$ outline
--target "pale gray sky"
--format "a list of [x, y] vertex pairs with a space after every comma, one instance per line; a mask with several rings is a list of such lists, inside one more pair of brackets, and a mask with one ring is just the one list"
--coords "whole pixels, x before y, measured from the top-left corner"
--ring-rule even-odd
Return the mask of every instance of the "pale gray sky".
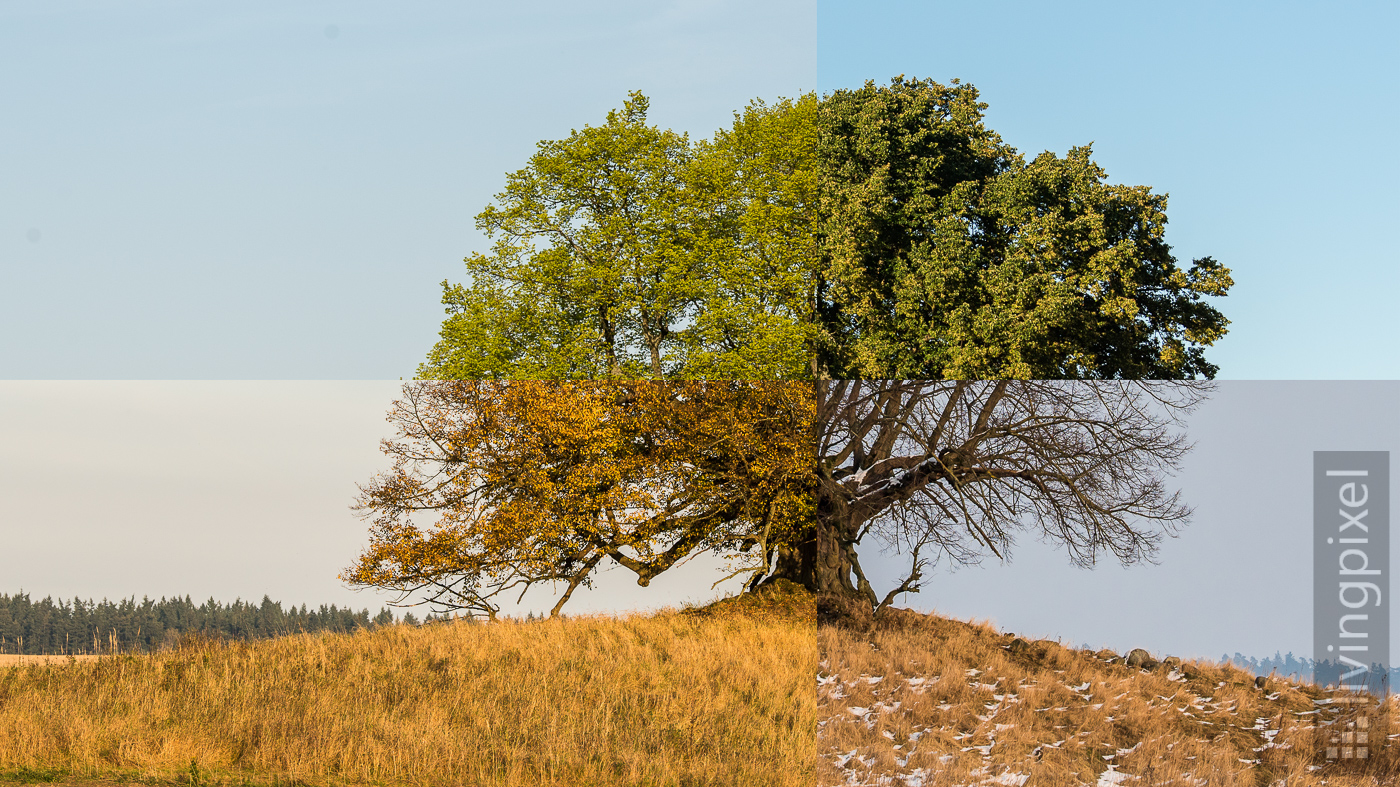
[[[1316, 450], [1400, 450], [1400, 382], [1225, 381], [1191, 419], [1187, 433], [1196, 446], [1176, 481], [1185, 501], [1195, 508], [1194, 521], [1174, 539], [1165, 539], [1156, 564], [1124, 568], [1110, 562], [1090, 571], [1072, 567], [1063, 551], [1023, 537], [1005, 565], [991, 555], [980, 567], [936, 571], [920, 594], [904, 597], [903, 605], [963, 618], [991, 619], [1001, 628], [1032, 636], [1125, 649], [1142, 646], [1155, 653], [1216, 658], [1226, 652], [1265, 657], [1277, 651], [1312, 655], [1312, 452]], [[873, 562], [891, 570], [898, 562], [887, 558]]]
[[[350, 589], [335, 579], [367, 543], [367, 525], [350, 510], [359, 483], [391, 465], [378, 449], [379, 440], [392, 434], [384, 416], [401, 389], [398, 381], [0, 381], [0, 592], [71, 598], [192, 596], [195, 601], [272, 598], [289, 604], [335, 604], [375, 610], [394, 596]], [[566, 612], [652, 608], [717, 597], [709, 588], [720, 563], [702, 559], [642, 590], [624, 569], [604, 575], [593, 592], [579, 590]], [[548, 609], [548, 591], [528, 598], [524, 609]]]

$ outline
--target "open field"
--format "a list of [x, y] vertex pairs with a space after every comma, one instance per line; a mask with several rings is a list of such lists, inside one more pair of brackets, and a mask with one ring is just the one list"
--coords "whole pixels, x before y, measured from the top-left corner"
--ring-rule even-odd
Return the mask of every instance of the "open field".
[[[819, 785], [1005, 785], [1033, 787], [1186, 785], [1232, 787], [1399, 784], [1390, 739], [1400, 738], [1400, 717], [1393, 702], [1347, 712], [1312, 685], [1272, 679], [1257, 689], [1254, 675], [1228, 665], [1191, 662], [1145, 670], [1110, 662], [1111, 653], [1082, 651], [1046, 641], [1026, 643], [986, 626], [894, 609], [887, 618], [873, 620], [852, 614], [841, 626], [821, 625], [818, 631], [821, 659], [817, 678]], [[1366, 742], [1368, 761], [1350, 760], [1344, 773], [1317, 755], [1333, 736], [1352, 755]]]
[[61, 655], [28, 655], [0, 654], [0, 669], [23, 664], [63, 664], [95, 661], [102, 657], [95, 655], [79, 655], [75, 656]]
[[[1399, 783], [1390, 742], [1400, 739], [1400, 710], [1395, 703], [1364, 708], [1367, 724], [1311, 685], [1270, 679], [1261, 690], [1244, 670], [1203, 661], [1131, 669], [1111, 656], [1040, 641], [1027, 643], [987, 626], [894, 609], [876, 619], [849, 611], [818, 627], [811, 596], [782, 593], [727, 601], [702, 611], [517, 623], [392, 626], [350, 635], [305, 635], [245, 644], [192, 643], [162, 654], [0, 664], [0, 783], [294, 785], [830, 785], [1072, 787], [1191, 785], [1195, 787], [1340, 787]], [[1341, 773], [1318, 756], [1329, 737], [1370, 752], [1366, 764]]]
[[698, 613], [670, 612], [649, 616], [582, 618], [524, 623], [391, 626], [350, 635], [320, 634], [236, 644], [202, 643], [148, 656], [119, 656], [74, 663], [12, 665], [0, 670], [0, 778], [39, 774], [71, 781], [121, 777], [179, 783], [489, 785], [802, 785], [814, 783], [815, 696], [811, 682], [817, 654], [811, 597], [775, 594], [761, 602], [728, 602]]

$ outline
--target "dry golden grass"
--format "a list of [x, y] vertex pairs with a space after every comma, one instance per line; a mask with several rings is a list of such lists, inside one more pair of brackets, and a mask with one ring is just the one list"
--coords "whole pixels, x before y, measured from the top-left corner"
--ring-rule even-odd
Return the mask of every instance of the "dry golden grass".
[[350, 635], [303, 635], [249, 644], [194, 644], [156, 655], [104, 657], [94, 663], [11, 666], [0, 670], [0, 772], [60, 775], [70, 779], [120, 776], [178, 782], [460, 785], [811, 785], [815, 778], [813, 666], [817, 660], [813, 611], [809, 597], [756, 605], [749, 601], [704, 611], [498, 624], [443, 623], [419, 628], [396, 626]]
[[1400, 776], [1385, 763], [1392, 750], [1387, 735], [1398, 720], [1396, 705], [1370, 710], [1369, 759], [1348, 771], [1334, 765], [1313, 771], [1324, 738], [1342, 731], [1360, 732], [1351, 720], [1312, 685], [1271, 679], [1263, 690], [1256, 688], [1253, 675], [1228, 665], [1188, 662], [1181, 671], [1131, 669], [1095, 654], [1044, 641], [1011, 651], [1012, 638], [989, 627], [894, 609], [887, 618], [861, 621], [858, 615], [819, 628], [818, 719], [818, 784], [966, 785], [997, 784], [1048, 787], [1095, 784], [1249, 786], [1375, 785], [1400, 783]]
[[94, 661], [98, 660], [100, 656], [92, 655], [71, 656], [65, 655], [30, 655], [0, 654], [0, 668], [26, 664], [61, 664]]

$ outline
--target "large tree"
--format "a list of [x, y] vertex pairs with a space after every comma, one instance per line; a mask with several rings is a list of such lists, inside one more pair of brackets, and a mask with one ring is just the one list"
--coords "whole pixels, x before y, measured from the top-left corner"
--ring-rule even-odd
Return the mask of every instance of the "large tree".
[[[647, 99], [636, 93], [602, 125], [544, 144], [477, 221], [497, 242], [490, 254], [469, 256], [467, 285], [444, 285], [449, 316], [420, 376], [460, 381], [410, 386], [391, 416], [400, 437], [385, 444], [395, 469], [366, 487], [359, 506], [376, 522], [371, 547], [346, 576], [489, 615], [504, 590], [563, 581], [561, 605], [604, 559], [634, 570], [641, 584], [701, 550], [739, 556], [753, 588], [780, 579], [882, 605], [916, 586], [930, 561], [1005, 554], [1026, 527], [1064, 544], [1075, 561], [1142, 559], [1190, 514], [1164, 485], [1186, 448], [1175, 428], [1206, 392], [1216, 369], [1202, 354], [1228, 323], [1204, 298], [1227, 293], [1230, 273], [1207, 257], [1182, 270], [1164, 240], [1166, 198], [1145, 187], [1112, 186], [1084, 148], [1026, 161], [985, 126], [974, 88], [899, 78], [890, 84], [749, 107], [713, 139], [700, 142], [646, 124]], [[910, 553], [910, 570], [882, 597], [860, 567], [859, 550], [872, 542]], [[425, 511], [440, 518], [428, 529], [413, 521]]]

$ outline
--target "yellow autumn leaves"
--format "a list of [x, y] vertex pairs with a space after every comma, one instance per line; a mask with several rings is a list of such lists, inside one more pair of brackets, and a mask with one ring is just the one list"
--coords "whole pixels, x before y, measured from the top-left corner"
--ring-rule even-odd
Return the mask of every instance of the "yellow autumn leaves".
[[[640, 585], [698, 551], [743, 551], [757, 570], [809, 520], [814, 402], [812, 383], [801, 381], [515, 381], [427, 381], [408, 384], [390, 416], [400, 435], [382, 444], [395, 466], [363, 487], [357, 506], [373, 518], [370, 546], [344, 576], [353, 583], [428, 593], [437, 603], [494, 616], [499, 593], [541, 582], [563, 582], [567, 588], [559, 607], [602, 559], [609, 558], [635, 573]], [[422, 529], [412, 519], [420, 511], [436, 522]]]

